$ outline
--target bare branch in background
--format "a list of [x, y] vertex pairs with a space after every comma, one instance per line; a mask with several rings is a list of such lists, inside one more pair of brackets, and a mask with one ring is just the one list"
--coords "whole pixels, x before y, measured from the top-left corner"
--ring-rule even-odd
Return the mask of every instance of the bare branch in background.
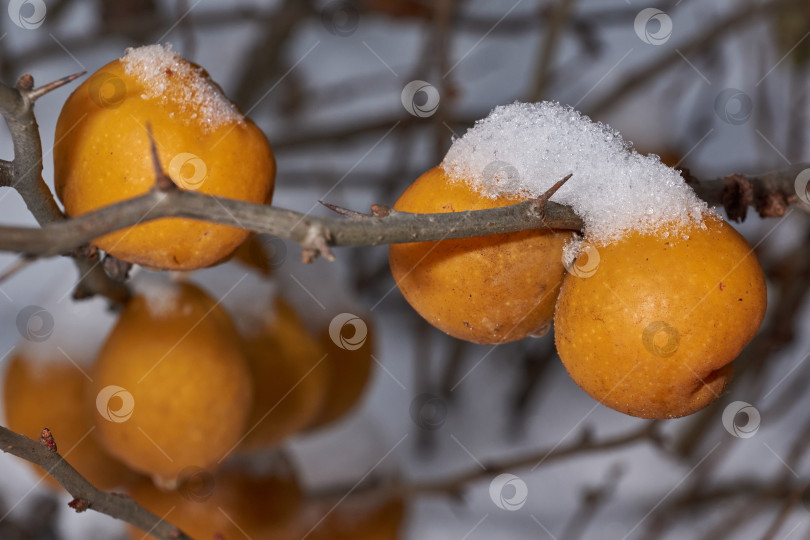
[[644, 421], [640, 427], [624, 434], [595, 442], [589, 430], [583, 430], [578, 439], [567, 445], [557, 445], [553, 448], [534, 451], [515, 458], [485, 462], [467, 471], [451, 474], [444, 478], [417, 482], [372, 482], [365, 484], [335, 488], [318, 493], [315, 497], [325, 499], [344, 496], [348, 493], [354, 495], [373, 493], [381, 499], [388, 497], [404, 497], [442, 495], [459, 498], [472, 482], [486, 479], [504, 472], [511, 472], [528, 468], [532, 470], [565, 459], [605, 450], [624, 448], [643, 442], [651, 443], [661, 448], [664, 443], [659, 430], [662, 424], [658, 421]]
[[721, 38], [727, 37], [731, 32], [763, 19], [763, 15], [770, 13], [794, 0], [771, 0], [761, 3], [749, 2], [735, 12], [702, 31], [694, 37], [690, 41], [660, 57], [656, 57], [623, 77], [621, 82], [614, 88], [592, 105], [584, 107], [588, 114], [598, 119], [624, 99], [645, 85], [656, 80], [656, 76], [663, 74], [675, 65], [683, 61], [681, 57], [704, 51], [719, 42]]
[[535, 102], [542, 100], [551, 78], [552, 64], [556, 57], [556, 53], [559, 42], [563, 35], [563, 31], [569, 22], [572, 8], [576, 0], [563, 0], [557, 4], [550, 7], [551, 14], [547, 23], [547, 27], [538, 57], [538, 64], [533, 87], [530, 93], [529, 101]]

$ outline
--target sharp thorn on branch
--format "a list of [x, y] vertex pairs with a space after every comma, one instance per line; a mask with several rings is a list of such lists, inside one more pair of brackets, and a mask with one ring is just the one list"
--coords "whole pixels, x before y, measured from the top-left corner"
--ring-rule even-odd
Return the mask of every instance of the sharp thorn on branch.
[[545, 222], [545, 210], [546, 204], [551, 197], [574, 175], [570, 173], [558, 181], [534, 201], [533, 208], [540, 216]]
[[149, 137], [153, 166], [155, 174], [155, 180], [154, 189], [155, 189], [161, 192], [167, 192], [176, 190], [178, 188], [168, 174], [163, 170], [158, 153], [156, 140], [155, 140], [152, 128], [151, 123], [147, 121], [146, 125], [146, 129]]
[[325, 207], [334, 212], [340, 215], [351, 218], [366, 218], [373, 217], [372, 215], [345, 208], [320, 200], [318, 202]]
[[570, 173], [564, 177], [552, 186], [539, 198], [546, 202], [573, 176], [573, 173]]
[[[26, 96], [31, 101], [35, 101], [46, 94], [65, 85], [86, 74], [86, 71], [82, 71], [62, 78], [42, 86], [35, 88], [28, 89], [20, 88], [18, 82], [18, 87]], [[33, 80], [31, 80], [31, 84], [33, 87]]]

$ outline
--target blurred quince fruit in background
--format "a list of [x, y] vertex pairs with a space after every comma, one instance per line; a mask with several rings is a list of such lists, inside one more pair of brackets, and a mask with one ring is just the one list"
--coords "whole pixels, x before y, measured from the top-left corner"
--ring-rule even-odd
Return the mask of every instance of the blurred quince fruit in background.
[[[299, 540], [299, 520], [302, 494], [296, 479], [290, 473], [273, 475], [256, 475], [240, 470], [223, 469], [214, 474], [201, 470], [192, 470], [176, 490], [162, 491], [146, 478], [130, 489], [130, 496], [139, 504], [156, 515], [163, 517], [196, 539], [210, 539], [219, 534], [226, 539], [250, 538], [257, 540]], [[144, 539], [144, 531], [130, 527], [130, 537], [134, 540]]]
[[303, 530], [309, 540], [396, 540], [401, 537], [407, 507], [401, 498], [393, 498], [381, 500], [372, 500], [360, 494], [357, 498], [349, 497], [336, 506], [334, 502], [315, 504], [310, 505]]
[[[28, 356], [25, 351], [18, 350], [13, 355], [5, 374], [3, 392], [5, 414], [7, 427], [34, 440], [38, 440], [44, 427], [49, 429], [60, 453], [78, 472], [97, 488], [104, 490], [126, 485], [137, 476], [123, 464], [106, 452], [97, 441], [93, 421], [96, 414], [95, 396], [91, 394], [90, 382], [82, 370], [64, 358], [41, 359]], [[60, 486], [47, 472], [35, 465], [27, 462], [52, 487]]]
[[241, 446], [242, 450], [256, 450], [275, 446], [287, 437], [304, 429], [320, 411], [326, 397], [329, 373], [324, 362], [326, 354], [324, 347], [307, 329], [291, 305], [278, 296], [272, 305], [268, 307], [268, 316], [257, 324], [255, 329], [244, 336], [244, 346], [251, 372], [255, 398], [247, 422]]
[[[344, 324], [339, 328], [334, 327], [326, 329], [320, 334], [319, 339], [327, 352], [324, 362], [325, 368], [328, 372], [326, 392], [326, 396], [319, 412], [309, 427], [314, 429], [333, 423], [351, 412], [361, 399], [370, 382], [373, 365], [374, 340], [372, 336], [374, 332], [369, 317], [357, 317], [356, 325]], [[349, 343], [341, 339], [347, 327], [353, 328]]]
[[205, 292], [193, 285], [182, 283], [155, 286], [138, 294], [127, 304], [99, 353], [94, 370], [94, 390], [98, 410], [95, 422], [100, 441], [111, 453], [136, 470], [148, 475], [165, 487], [174, 486], [181, 471], [190, 466], [205, 468], [215, 465], [234, 448], [242, 435], [252, 400], [252, 381], [239, 336], [227, 313]]

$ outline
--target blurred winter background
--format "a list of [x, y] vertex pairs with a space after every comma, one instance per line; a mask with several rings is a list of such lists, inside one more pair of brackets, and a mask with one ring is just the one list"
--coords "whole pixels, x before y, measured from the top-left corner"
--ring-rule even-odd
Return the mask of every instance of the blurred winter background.
[[[437, 0], [276, 1], [200, 0], [12, 0], [0, 19], [0, 74], [7, 85], [28, 72], [41, 84], [78, 71], [92, 72], [135, 45], [169, 41], [181, 54], [205, 67], [230, 97], [266, 131], [279, 161], [274, 205], [321, 214], [319, 199], [362, 211], [373, 203], [391, 204], [414, 178], [440, 161], [452, 140], [498, 104], [544, 99], [561, 101], [619, 129], [640, 151], [656, 153], [700, 178], [769, 170], [806, 160], [810, 5], [802, 1], [755, 1]], [[810, 467], [805, 450], [810, 446], [810, 370], [808, 218], [795, 209], [780, 219], [760, 220], [754, 213], [738, 226], [758, 252], [769, 279], [769, 313], [759, 337], [742, 353], [730, 392], [703, 413], [662, 423], [663, 442], [643, 439], [599, 451], [576, 451], [581, 446], [621, 437], [648, 424], [597, 405], [568, 378], [553, 350], [553, 335], [492, 348], [456, 342], [423, 323], [401, 298], [387, 270], [387, 248], [338, 249], [336, 262], [302, 265], [296, 244], [278, 250], [277, 283], [314, 330], [323, 330], [325, 314], [351, 306], [370, 314], [379, 362], [361, 405], [350, 417], [324, 431], [297, 437], [286, 444], [308, 489], [316, 491], [351, 486], [366, 475], [394, 482], [437, 480], [528, 455], [532, 464], [507, 470], [518, 478], [492, 497], [489, 475], [442, 493], [412, 498], [401, 537], [422, 540], [510, 538], [802, 538], [810, 536]], [[37, 304], [72, 322], [64, 343], [90, 357], [112, 322], [100, 300], [74, 305], [69, 294], [77, 276], [69, 260], [41, 260], [0, 285], [0, 371], [21, 338], [14, 321], [23, 307]], [[77, 515], [65, 505], [70, 497], [47, 490], [33, 471], [11, 455], [0, 455], [0, 537], [89, 539], [124, 537], [120, 523], [92, 512]], [[36, 106], [45, 151], [44, 176], [52, 187], [51, 147], [57, 115], [72, 86], [44, 97]], [[35, 224], [18, 195], [5, 187], [0, 190], [0, 214], [3, 224]], [[226, 270], [208, 270], [196, 279], [211, 290], [229, 279]], [[728, 405], [741, 400], [751, 408], [724, 425], [721, 416]], [[3, 124], [0, 158], [12, 159], [11, 143]], [[0, 268], [14, 263], [15, 255], [0, 254]], [[414, 80], [423, 91], [403, 91]]]

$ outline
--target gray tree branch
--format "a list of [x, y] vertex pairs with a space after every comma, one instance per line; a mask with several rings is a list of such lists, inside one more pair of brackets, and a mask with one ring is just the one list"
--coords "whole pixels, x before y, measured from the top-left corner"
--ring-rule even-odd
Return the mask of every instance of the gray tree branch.
[[93, 510], [124, 521], [150, 534], [160, 540], [191, 540], [191, 538], [174, 526], [144, 509], [128, 496], [121, 494], [103, 492], [92, 485], [66, 461], [56, 450], [56, 445], [49, 433], [38, 442], [0, 426], [0, 450], [26, 460], [39, 466], [62, 485], [74, 499], [69, 505], [78, 512]]
[[[0, 226], [0, 250], [43, 257], [65, 254], [107, 233], [147, 221], [168, 217], [183, 217], [230, 225], [272, 235], [299, 243], [307, 253], [321, 254], [331, 258], [329, 246], [371, 246], [384, 244], [451, 239], [541, 228], [580, 230], [583, 222], [569, 207], [549, 201], [544, 205], [534, 200], [494, 209], [438, 214], [413, 214], [377, 207], [377, 215], [359, 215], [354, 212], [353, 217], [315, 216], [276, 207], [205, 195], [197, 192], [161, 188], [157, 185], [145, 194], [78, 217], [45, 225], [41, 229], [13, 226]], [[803, 164], [764, 174], [748, 176], [739, 175], [696, 183], [690, 179], [697, 194], [712, 205], [724, 206], [730, 215], [744, 218], [747, 206], [754, 206], [762, 217], [781, 217], [789, 204], [799, 201], [794, 186], [796, 175], [810, 164]]]

